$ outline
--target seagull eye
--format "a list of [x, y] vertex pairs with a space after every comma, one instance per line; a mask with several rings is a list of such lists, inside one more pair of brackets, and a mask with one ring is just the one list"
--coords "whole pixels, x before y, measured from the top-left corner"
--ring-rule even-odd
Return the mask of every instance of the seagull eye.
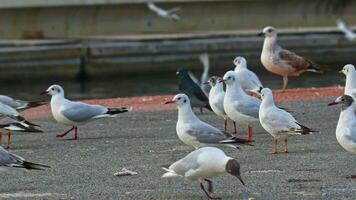
[[181, 97], [179, 97], [178, 100], [181, 100]]

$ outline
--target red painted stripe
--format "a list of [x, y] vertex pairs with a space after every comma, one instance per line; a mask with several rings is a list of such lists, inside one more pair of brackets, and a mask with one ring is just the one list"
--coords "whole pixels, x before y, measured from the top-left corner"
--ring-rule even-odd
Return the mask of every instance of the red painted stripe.
[[[160, 111], [176, 109], [174, 104], [164, 104], [167, 100], [171, 100], [174, 95], [162, 95], [160, 96], [153, 96], [131, 97], [124, 98], [104, 99], [99, 99], [83, 100], [83, 102], [94, 104], [98, 104], [110, 107], [117, 107], [124, 106], [129, 108], [133, 112], [141, 112]], [[275, 101], [284, 102], [298, 101], [315, 100], [320, 99], [331, 98], [339, 96], [343, 94], [343, 87], [324, 87], [322, 88], [310, 88], [286, 89], [284, 93], [279, 90], [274, 90], [274, 97]], [[50, 106], [48, 105], [38, 107], [34, 108], [24, 111], [24, 116], [29, 119], [43, 119], [51, 117]]]

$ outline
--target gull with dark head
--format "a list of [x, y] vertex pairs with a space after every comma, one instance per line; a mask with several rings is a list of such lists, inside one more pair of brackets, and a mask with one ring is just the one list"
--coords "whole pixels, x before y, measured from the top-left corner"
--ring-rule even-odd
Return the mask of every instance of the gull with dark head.
[[52, 96], [50, 102], [52, 114], [55, 120], [60, 123], [67, 125], [72, 126], [72, 128], [62, 134], [59, 134], [55, 137], [63, 137], [73, 130], [75, 131], [75, 136], [70, 140], [78, 140], [77, 130], [77, 126], [82, 125], [94, 120], [104, 118], [110, 117], [114, 117], [121, 113], [129, 111], [124, 107], [112, 108], [108, 108], [104, 106], [100, 105], [92, 105], [80, 102], [74, 102], [69, 100], [64, 97], [64, 92], [63, 88], [59, 85], [52, 85], [45, 91], [41, 94], [48, 94]]
[[[219, 198], [215, 198], [211, 196], [213, 189], [212, 181], [208, 179], [227, 173], [237, 177], [244, 186], [245, 184], [241, 177], [240, 166], [236, 159], [229, 157], [221, 150], [217, 148], [213, 147], [205, 147], [196, 150], [188, 154], [188, 155], [172, 164], [169, 168], [162, 168], [167, 171], [162, 177], [165, 178], [173, 178], [178, 177], [193, 181], [200, 181], [200, 186], [203, 191], [209, 199], [221, 199]], [[203, 181], [206, 181], [208, 185], [208, 189], [206, 190], [203, 184]]]

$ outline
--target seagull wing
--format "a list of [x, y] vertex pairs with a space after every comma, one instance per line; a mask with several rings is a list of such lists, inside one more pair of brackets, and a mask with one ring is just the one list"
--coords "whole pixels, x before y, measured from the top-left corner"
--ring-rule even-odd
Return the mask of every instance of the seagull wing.
[[96, 118], [102, 115], [105, 115], [108, 110], [106, 107], [99, 105], [93, 105], [87, 104], [80, 102], [70, 102], [60, 107], [61, 111], [60, 112], [68, 119], [75, 122], [82, 122]]

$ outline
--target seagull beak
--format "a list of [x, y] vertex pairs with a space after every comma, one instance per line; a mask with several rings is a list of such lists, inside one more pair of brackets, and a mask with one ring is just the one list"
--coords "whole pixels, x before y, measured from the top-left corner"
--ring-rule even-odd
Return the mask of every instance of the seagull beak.
[[223, 77], [219, 77], [219, 83], [223, 82], [224, 83], [225, 83], [225, 79], [224, 81]]
[[331, 106], [339, 104], [338, 102], [332, 102], [327, 105], [330, 106]]
[[235, 176], [239, 179], [241, 183], [245, 186], [245, 184], [240, 175]]
[[172, 100], [170, 101], [165, 102], [165, 104], [167, 104], [176, 103]]
[[339, 70], [341, 71], [338, 71], [338, 73], [343, 74], [343, 70]]
[[258, 33], [258, 36], [263, 36], [264, 34], [265, 33], [262, 32]]
[[41, 95], [48, 94], [48, 91], [44, 91], [40, 93]]
[[202, 84], [208, 85], [209, 83], [209, 81], [205, 82]]

